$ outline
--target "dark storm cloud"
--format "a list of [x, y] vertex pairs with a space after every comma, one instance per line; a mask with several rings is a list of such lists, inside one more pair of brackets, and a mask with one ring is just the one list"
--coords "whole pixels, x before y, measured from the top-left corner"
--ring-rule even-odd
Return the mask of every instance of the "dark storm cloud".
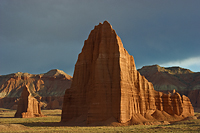
[[95, 25], [106, 20], [110, 22], [123, 42], [124, 46], [135, 59], [138, 68], [144, 65], [159, 64], [166, 64], [173, 61], [180, 61], [188, 59], [198, 59], [200, 56], [199, 50], [200, 34], [199, 28], [200, 18], [199, 10], [200, 0], [195, 0], [191, 1], [187, 0], [170, 0], [166, 1], [154, 0], [143, 0], [135, 1], [129, 0], [125, 2], [118, 0], [100, 1], [88, 0], [84, 1], [76, 0], [71, 1], [59, 0], [8, 0], [0, 0], [0, 74], [6, 74], [19, 71], [33, 73], [40, 73], [45, 72], [51, 69], [56, 68], [63, 70], [69, 74], [73, 75], [73, 68], [85, 40]]

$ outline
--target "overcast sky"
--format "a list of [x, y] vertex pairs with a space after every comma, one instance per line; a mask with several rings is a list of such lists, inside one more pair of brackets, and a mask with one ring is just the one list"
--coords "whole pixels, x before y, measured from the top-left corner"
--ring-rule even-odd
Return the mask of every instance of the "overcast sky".
[[190, 69], [193, 71], [200, 71], [200, 0], [119, 0], [0, 0], [0, 75], [3, 75], [18, 72], [26, 72], [34, 74], [43, 73], [56, 68], [64, 71], [68, 74], [73, 76], [74, 66], [80, 52], [91, 30], [97, 25], [105, 20], [109, 21], [113, 28], [121, 39], [126, 50], [134, 57], [137, 68], [147, 65], [157, 64], [163, 66], [179, 66]]

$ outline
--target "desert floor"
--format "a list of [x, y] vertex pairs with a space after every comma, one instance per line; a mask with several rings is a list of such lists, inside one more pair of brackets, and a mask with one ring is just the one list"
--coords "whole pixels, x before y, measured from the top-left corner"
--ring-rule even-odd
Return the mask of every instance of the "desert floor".
[[[187, 133], [196, 132], [200, 132], [200, 119], [183, 121], [176, 122], [169, 125], [136, 125], [120, 127], [106, 126], [86, 127], [77, 127], [79, 126], [73, 127], [65, 126], [60, 123], [61, 117], [61, 110], [42, 110], [42, 113], [48, 117], [30, 118], [13, 118], [14, 114], [15, 114], [16, 110], [12, 110], [1, 108], [0, 109], [0, 132], [49, 132], [100, 132], [138, 132], [162, 132], [160, 133], [169, 132], [189, 132]], [[200, 117], [200, 113], [195, 113], [195, 114], [199, 119]]]

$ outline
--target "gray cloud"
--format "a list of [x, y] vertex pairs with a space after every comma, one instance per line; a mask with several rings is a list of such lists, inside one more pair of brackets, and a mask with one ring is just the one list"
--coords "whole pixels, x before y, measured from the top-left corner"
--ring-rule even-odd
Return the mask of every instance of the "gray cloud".
[[124, 46], [135, 59], [138, 68], [144, 65], [159, 64], [165, 64], [165, 62], [170, 62], [179, 60], [183, 60], [187, 58], [200, 56], [199, 50], [200, 34], [199, 27], [200, 19], [199, 9], [200, 1], [198, 0], [189, 1], [187, 0], [170, 0], [166, 1], [154, 0], [149, 1], [145, 0], [135, 1], [129, 0], [125, 2], [120, 0], [98, 1], [89, 0], [83, 1], [75, 0], [71, 1], [59, 0], [17, 0], [19, 1], [11, 0], [0, 0], [0, 74], [6, 74], [19, 71], [33, 73], [42, 73], [54, 68], [62, 69], [69, 74], [73, 74], [74, 65], [80, 52], [84, 42], [95, 25], [106, 20], [110, 22], [123, 42]]

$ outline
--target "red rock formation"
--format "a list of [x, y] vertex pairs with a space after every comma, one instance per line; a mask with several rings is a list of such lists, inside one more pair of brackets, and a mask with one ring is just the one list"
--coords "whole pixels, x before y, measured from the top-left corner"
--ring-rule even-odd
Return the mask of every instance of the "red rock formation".
[[35, 98], [32, 96], [30, 91], [26, 85], [23, 90], [20, 98], [18, 103], [17, 112], [15, 113], [15, 117], [20, 118], [26, 118], [35, 117], [39, 117], [44, 116], [41, 113], [41, 111], [39, 103], [36, 98]]
[[145, 66], [138, 70], [141, 74], [142, 75], [146, 77], [149, 81], [153, 83], [155, 90], [165, 92], [165, 93], [170, 92], [175, 89], [177, 91], [182, 95], [185, 95], [189, 97], [193, 106], [196, 107], [200, 107], [200, 72], [193, 72], [188, 69], [186, 69], [178, 67], [169, 67], [167, 68], [161, 67], [158, 65], [153, 65], [151, 66]]
[[37, 97], [42, 97], [42, 102], [47, 102], [47, 104], [52, 101], [45, 101], [46, 96], [47, 97], [54, 97], [51, 99], [55, 100], [56, 97], [58, 101], [59, 99], [60, 107], [61, 109], [62, 101], [60, 103], [60, 99], [64, 96], [65, 90], [69, 88], [71, 85], [72, 77], [68, 75], [62, 71], [57, 69], [53, 69], [55, 70], [50, 70], [49, 72], [42, 74], [33, 74], [23, 73], [19, 72], [14, 74], [0, 76], [0, 107], [3, 108], [13, 108], [14, 104], [16, 104], [15, 102], [20, 96], [23, 89], [26, 84], [30, 90], [33, 96]]
[[[194, 107], [196, 107], [199, 108], [199, 110], [200, 110], [200, 89], [197, 90], [191, 90], [191, 91], [189, 91], [188, 96], [190, 99]], [[200, 111], [199, 112], [200, 112]]]
[[159, 114], [168, 118], [175, 114], [181, 117], [195, 114], [194, 113], [193, 108], [187, 98], [181, 97], [178, 93], [166, 95], [163, 93], [155, 91], [152, 84], [145, 79], [136, 69], [133, 57], [125, 50], [120, 39], [107, 21], [102, 24], [101, 23], [92, 30], [88, 38], [85, 42], [82, 51], [79, 55], [75, 68], [73, 80], [71, 88], [66, 90], [64, 98], [61, 121], [76, 125], [85, 124], [94, 124], [94, 123], [103, 125], [110, 124], [113, 122], [133, 124], [143, 123], [152, 120], [158, 119], [158, 117], [154, 117], [153, 113], [161, 111], [154, 116], [161, 116]]

